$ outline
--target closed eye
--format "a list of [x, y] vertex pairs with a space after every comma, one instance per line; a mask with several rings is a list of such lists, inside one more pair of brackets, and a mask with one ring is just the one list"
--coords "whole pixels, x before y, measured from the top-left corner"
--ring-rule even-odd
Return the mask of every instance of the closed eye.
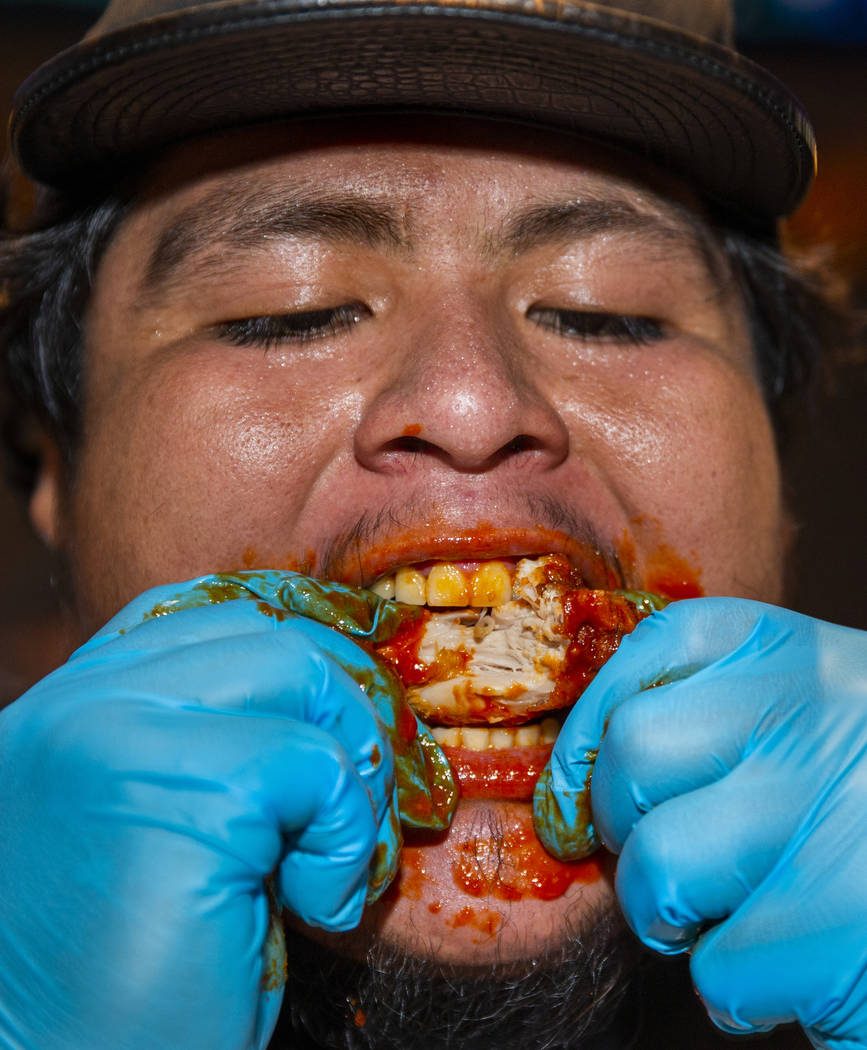
[[580, 311], [534, 306], [527, 311], [527, 317], [538, 325], [566, 338], [620, 344], [643, 345], [664, 339], [666, 333], [662, 324], [653, 318], [636, 315], [625, 315], [595, 311]]
[[252, 317], [218, 324], [215, 329], [218, 336], [237, 346], [253, 346], [268, 349], [286, 343], [303, 343], [345, 331], [372, 315], [368, 307], [360, 303], [351, 303], [332, 308]]

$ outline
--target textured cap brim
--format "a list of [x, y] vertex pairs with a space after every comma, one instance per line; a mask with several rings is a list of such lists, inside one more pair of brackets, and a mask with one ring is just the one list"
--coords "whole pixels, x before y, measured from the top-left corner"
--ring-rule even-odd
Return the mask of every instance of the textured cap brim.
[[218, 129], [294, 116], [355, 112], [419, 110], [481, 114], [567, 130], [619, 145], [693, 181], [704, 194], [754, 219], [765, 220], [791, 213], [805, 195], [815, 171], [815, 144], [809, 123], [795, 100], [772, 76], [734, 52], [645, 19], [596, 8], [566, 7], [555, 0], [464, 0], [442, 3], [317, 0], [307, 3], [277, 1], [259, 5], [211, 4], [187, 13], [156, 18], [78, 45], [41, 67], [18, 91], [10, 125], [12, 145], [23, 168], [36, 180], [63, 190], [104, 177], [168, 144]]

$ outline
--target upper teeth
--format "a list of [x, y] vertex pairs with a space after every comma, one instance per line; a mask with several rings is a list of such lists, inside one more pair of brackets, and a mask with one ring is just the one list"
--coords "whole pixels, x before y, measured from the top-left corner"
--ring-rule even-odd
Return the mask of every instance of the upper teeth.
[[371, 588], [382, 597], [413, 605], [427, 605], [435, 607], [452, 607], [471, 606], [481, 608], [505, 604], [511, 599], [513, 570], [503, 561], [486, 561], [469, 571], [449, 562], [439, 562], [433, 565], [426, 575], [412, 567], [400, 568], [395, 574], [381, 577]]

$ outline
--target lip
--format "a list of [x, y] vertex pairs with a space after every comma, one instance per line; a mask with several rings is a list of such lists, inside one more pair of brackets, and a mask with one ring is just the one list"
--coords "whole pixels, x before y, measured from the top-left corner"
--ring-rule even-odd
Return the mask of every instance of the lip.
[[463, 747], [454, 748], [446, 746], [442, 748], [460, 788], [462, 799], [478, 799], [520, 801], [528, 802], [532, 800], [536, 781], [550, 758], [553, 747], [550, 743], [532, 746], [509, 748], [502, 751], [475, 752]]
[[440, 525], [429, 524], [413, 527], [380, 541], [362, 553], [357, 550], [328, 564], [328, 576], [353, 586], [368, 587], [380, 577], [403, 566], [429, 561], [486, 560], [501, 558], [537, 557], [546, 554], [563, 554], [579, 572], [587, 587], [613, 590], [624, 585], [612, 558], [597, 547], [574, 538], [562, 531], [533, 526], [497, 527], [485, 520], [468, 529], [443, 529]]

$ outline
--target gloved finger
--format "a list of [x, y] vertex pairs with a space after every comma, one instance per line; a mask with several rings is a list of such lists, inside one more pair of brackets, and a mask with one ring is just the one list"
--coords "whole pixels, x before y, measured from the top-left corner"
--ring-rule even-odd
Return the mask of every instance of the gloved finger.
[[228, 640], [219, 638], [159, 651], [128, 666], [120, 663], [111, 676], [116, 689], [145, 683], [148, 693], [174, 705], [185, 703], [214, 709], [267, 713], [310, 723], [326, 731], [339, 742], [370, 791], [376, 813], [381, 819], [391, 799], [393, 772], [392, 758], [371, 705], [358, 685], [303, 634], [293, 630], [269, 629], [268, 633], [239, 634]]
[[[331, 651], [340, 661], [345, 670], [363, 685], [389, 735], [394, 750], [398, 810], [404, 825], [427, 830], [444, 830], [449, 826], [457, 803], [458, 793], [452, 770], [429, 728], [416, 717], [390, 671], [375, 661], [372, 676], [368, 665], [359, 667], [352, 653], [338, 654], [332, 646]], [[292, 573], [239, 573], [234, 577], [222, 577], [224, 584], [234, 582], [276, 607], [288, 609], [304, 618], [304, 625], [314, 621], [334, 628], [361, 642], [378, 642], [390, 638], [405, 621], [418, 615], [418, 608], [386, 600], [372, 592]]]
[[691, 958], [693, 981], [716, 1025], [730, 1032], [760, 1030], [785, 1021], [798, 1021], [818, 1045], [836, 1048], [859, 1047], [867, 1021], [867, 946], [863, 933], [867, 902], [862, 873], [867, 869], [867, 843], [861, 835], [851, 833], [863, 811], [857, 768], [841, 774], [850, 783], [833, 785], [825, 793], [832, 808], [817, 807], [815, 818], [793, 835], [772, 870], [730, 918], [703, 934]]
[[235, 585], [275, 607], [286, 610], [365, 641], [376, 642], [390, 638], [404, 621], [418, 615], [417, 608], [385, 599], [371, 591], [342, 584], [334, 581], [317, 579], [297, 573], [274, 570], [264, 570], [221, 575], [215, 578], [224, 587]]
[[[144, 625], [162, 621], [171, 614], [183, 612], [189, 615], [189, 623], [207, 624], [211, 618], [190, 616], [195, 610], [206, 610], [216, 605], [232, 605], [231, 599], [241, 596], [239, 591], [221, 591], [215, 587], [216, 575], [208, 575], [187, 580], [169, 583], [151, 588], [138, 595], [119, 611], [77, 651], [88, 651], [114, 639], [127, 635]], [[177, 621], [172, 617], [174, 630], [180, 629]], [[260, 616], [268, 615], [259, 608]], [[166, 628], [156, 627], [158, 632]], [[224, 630], [219, 633], [232, 633]]]
[[624, 917], [640, 939], [655, 951], [670, 954], [688, 949], [709, 924], [729, 917], [755, 891], [777, 863], [797, 825], [797, 815], [787, 794], [746, 764], [720, 781], [663, 802], [640, 820], [626, 840], [617, 866], [616, 887]]
[[287, 969], [287, 949], [281, 909], [277, 903], [272, 877], [266, 883], [269, 908], [269, 922], [262, 955], [262, 972], [261, 989], [257, 1003], [255, 1025], [252, 1048], [263, 1048], [267, 1046], [276, 1027], [283, 1002]]
[[233, 607], [234, 603], [247, 604], [263, 617], [280, 620], [284, 614], [294, 614], [366, 641], [379, 641], [390, 637], [406, 618], [418, 614], [414, 608], [383, 599], [372, 592], [329, 581], [317, 580], [292, 572], [275, 570], [227, 574], [212, 574], [185, 581], [161, 585], [139, 595], [113, 617], [87, 644], [94, 646], [119, 635], [126, 634], [145, 623], [178, 613], [223, 606]]
[[[620, 699], [658, 684], [682, 680], [713, 664], [723, 668], [732, 664], [739, 665], [750, 655], [773, 652], [783, 643], [787, 643], [787, 657], [792, 660], [804, 655], [806, 668], [815, 656], [815, 645], [810, 637], [796, 638], [798, 630], [809, 633], [802, 617], [763, 603], [738, 598], [712, 597], [674, 602], [643, 620], [622, 642], [617, 652], [601, 671], [597, 679], [607, 673], [613, 663], [618, 668], [609, 686]], [[781, 617], [792, 620], [789, 632], [781, 631]]]
[[182, 583], [166, 585], [144, 592], [118, 613], [75, 652], [77, 657], [109, 644], [116, 650], [128, 649], [157, 648], [165, 644], [181, 644], [260, 630], [273, 629], [287, 622], [309, 624], [317, 638], [343, 638], [342, 651], [351, 655], [355, 662], [372, 670], [377, 666], [368, 654], [343, 633], [325, 624], [264, 600], [255, 591], [241, 585], [232, 578], [205, 576]]
[[[247, 914], [250, 898], [262, 894], [262, 882], [287, 857], [306, 861], [286, 886], [284, 903], [313, 923], [332, 929], [346, 929], [358, 922], [366, 895], [370, 864], [377, 842], [378, 822], [370, 792], [349, 755], [333, 735], [322, 728], [269, 711], [207, 708], [189, 704], [167, 706], [112, 684], [110, 702], [51, 707], [52, 779], [70, 785], [67, 795], [55, 796], [54, 824], [62, 828], [85, 812], [94, 829], [111, 840], [114, 825], [120, 835], [131, 826], [141, 829], [139, 838], [153, 837], [166, 885], [172, 885], [174, 863], [180, 885], [188, 870], [212, 870], [215, 884], [231, 887], [223, 906]], [[129, 857], [119, 850], [117, 878], [132, 886]], [[87, 844], [76, 850], [89, 865]], [[142, 856], [140, 868], [147, 872], [150, 857]], [[101, 853], [96, 861], [104, 866], [108, 859]]]
[[[178, 744], [160, 779], [149, 773], [147, 779], [157, 787], [168, 785], [183, 802], [179, 819], [193, 826], [197, 840], [211, 842], [244, 862], [255, 885], [279, 864], [277, 886], [280, 902], [309, 923], [333, 930], [347, 930], [357, 925], [366, 899], [370, 866], [378, 842], [378, 820], [368, 790], [351, 759], [332, 734], [308, 723], [248, 711], [236, 714], [205, 710], [184, 712], [183, 728], [196, 734], [183, 733], [187, 745]], [[202, 741], [202, 755], [186, 756], [190, 738]], [[155, 742], [166, 732], [151, 734]]]
[[[538, 780], [534, 800], [534, 820], [537, 832], [548, 850], [562, 859], [577, 859], [595, 850], [600, 842], [590, 804], [590, 780], [601, 744], [614, 712], [628, 700], [630, 707], [637, 695], [689, 680], [690, 687], [698, 672], [706, 669], [711, 678], [713, 668], [722, 673], [729, 666], [737, 666], [740, 674], [747, 674], [765, 650], [780, 645], [780, 631], [767, 614], [780, 614], [778, 609], [739, 599], [713, 598], [676, 602], [644, 619], [623, 641], [611, 659], [605, 664], [570, 713], [555, 744], [549, 765]], [[753, 690], [730, 701], [728, 718], [736, 718], [739, 727], [758, 724], [761, 706], [769, 701], [764, 692]], [[625, 814], [611, 833], [614, 842], [622, 837], [622, 830], [635, 818]], [[805, 646], [804, 660], [812, 659], [813, 647]]]
[[[672, 605], [665, 610], [654, 613], [637, 625], [634, 631], [623, 639], [616, 653], [604, 664], [568, 715], [554, 746], [550, 760], [537, 782], [534, 793], [534, 824], [539, 837], [548, 851], [563, 860], [581, 859], [598, 849], [600, 842], [591, 807], [590, 784], [602, 740], [614, 710], [626, 699], [657, 683], [653, 669], [664, 660], [657, 641], [660, 631], [650, 631], [656, 620], [671, 616]], [[629, 655], [637, 649], [646, 656], [638, 660]]]
[[[819, 939], [810, 950], [798, 936], [793, 937], [785, 932], [792, 919], [775, 907], [776, 902], [766, 899], [759, 904], [762, 914], [756, 915], [754, 903], [750, 902], [728, 920], [704, 934], [693, 951], [690, 964], [694, 984], [711, 1019], [722, 1030], [733, 1033], [766, 1031], [777, 1025], [797, 1020], [796, 1002], [803, 997], [812, 998], [816, 990], [815, 975], [810, 965], [804, 966], [804, 951], [823, 960], [822, 967], [828, 967], [828, 959]], [[803, 910], [810, 907], [805, 900], [799, 905]], [[770, 904], [770, 911], [764, 911], [764, 904]], [[835, 972], [848, 973], [841, 968]]]
[[458, 793], [451, 767], [435, 740], [430, 729], [419, 721], [407, 702], [402, 687], [395, 677], [354, 642], [337, 631], [299, 616], [291, 621], [292, 628], [307, 636], [328, 652], [365, 692], [391, 744], [400, 817], [403, 825], [429, 830], [444, 830], [449, 826], [457, 803]]
[[[352, 642], [328, 628], [296, 618], [284, 622], [265, 620], [267, 633], [262, 633], [260, 619], [247, 602], [237, 602], [232, 614], [233, 627], [261, 628], [255, 633], [235, 634], [227, 641], [223, 636], [162, 651], [137, 665], [135, 674], [144, 676], [149, 690], [172, 697], [173, 702], [184, 701], [227, 710], [238, 709], [267, 712], [305, 721], [328, 731], [344, 748], [371, 795], [378, 826], [378, 838], [370, 878], [369, 900], [377, 898], [395, 877], [402, 838], [393, 790], [394, 762], [379, 719], [361, 687], [343, 671], [330, 653], [324, 653], [313, 640], [321, 641], [358, 659], [367, 658]], [[184, 624], [190, 619], [201, 620], [203, 609], [176, 612], [172, 622]], [[92, 656], [97, 660], [108, 651], [103, 648]], [[114, 679], [121, 683], [124, 674], [118, 671]]]
[[396, 877], [400, 867], [403, 834], [398, 802], [397, 788], [395, 784], [390, 801], [384, 814], [378, 818], [377, 840], [369, 869], [366, 903], [371, 904], [378, 900]]
[[[457, 801], [457, 790], [451, 768], [428, 727], [420, 723], [405, 701], [401, 686], [388, 671], [341, 630], [349, 630], [361, 641], [377, 639], [392, 632], [413, 609], [386, 601], [371, 593], [285, 572], [267, 571], [226, 576], [216, 575], [156, 588], [135, 599], [72, 657], [77, 661], [90, 658], [110, 644], [111, 652], [185, 644], [287, 626], [306, 635], [336, 660], [368, 695], [393, 749], [401, 820], [405, 825], [431, 830], [443, 830], [449, 826]], [[340, 626], [339, 631], [322, 623]], [[304, 615], [288, 611], [290, 606]], [[314, 613], [320, 622], [307, 617]]]
[[309, 761], [306, 755], [297, 755], [305, 771], [303, 786], [294, 784], [296, 800], [285, 799], [277, 809], [284, 828], [301, 829], [290, 841], [290, 846], [279, 867], [277, 882], [282, 903], [308, 924], [335, 931], [350, 930], [358, 924], [367, 898], [371, 863], [377, 846], [379, 829], [366, 794], [350, 763], [337, 752], [315, 747], [316, 761]]
[[[196, 582], [192, 590], [171, 599], [164, 598], [158, 609], [165, 611], [218, 597], [222, 602], [236, 597], [257, 597], [257, 609], [288, 610], [302, 618], [295, 622], [297, 628], [311, 634], [365, 690], [387, 732], [394, 751], [398, 809], [404, 825], [429, 830], [444, 830], [449, 826], [457, 803], [458, 793], [451, 767], [428, 727], [415, 716], [393, 674], [344, 636], [366, 644], [390, 638], [404, 621], [419, 614], [417, 608], [381, 598], [372, 592], [289, 572], [267, 570], [209, 577]], [[336, 629], [331, 642], [323, 641], [318, 624]]]
[[667, 800], [708, 785], [726, 776], [740, 764], [751, 743], [756, 728], [754, 706], [748, 699], [733, 695], [733, 685], [728, 679], [719, 677], [714, 666], [698, 670], [686, 680], [637, 693], [611, 712], [593, 769], [591, 807], [599, 840], [612, 852], [619, 853], [636, 823], [649, 811]]

